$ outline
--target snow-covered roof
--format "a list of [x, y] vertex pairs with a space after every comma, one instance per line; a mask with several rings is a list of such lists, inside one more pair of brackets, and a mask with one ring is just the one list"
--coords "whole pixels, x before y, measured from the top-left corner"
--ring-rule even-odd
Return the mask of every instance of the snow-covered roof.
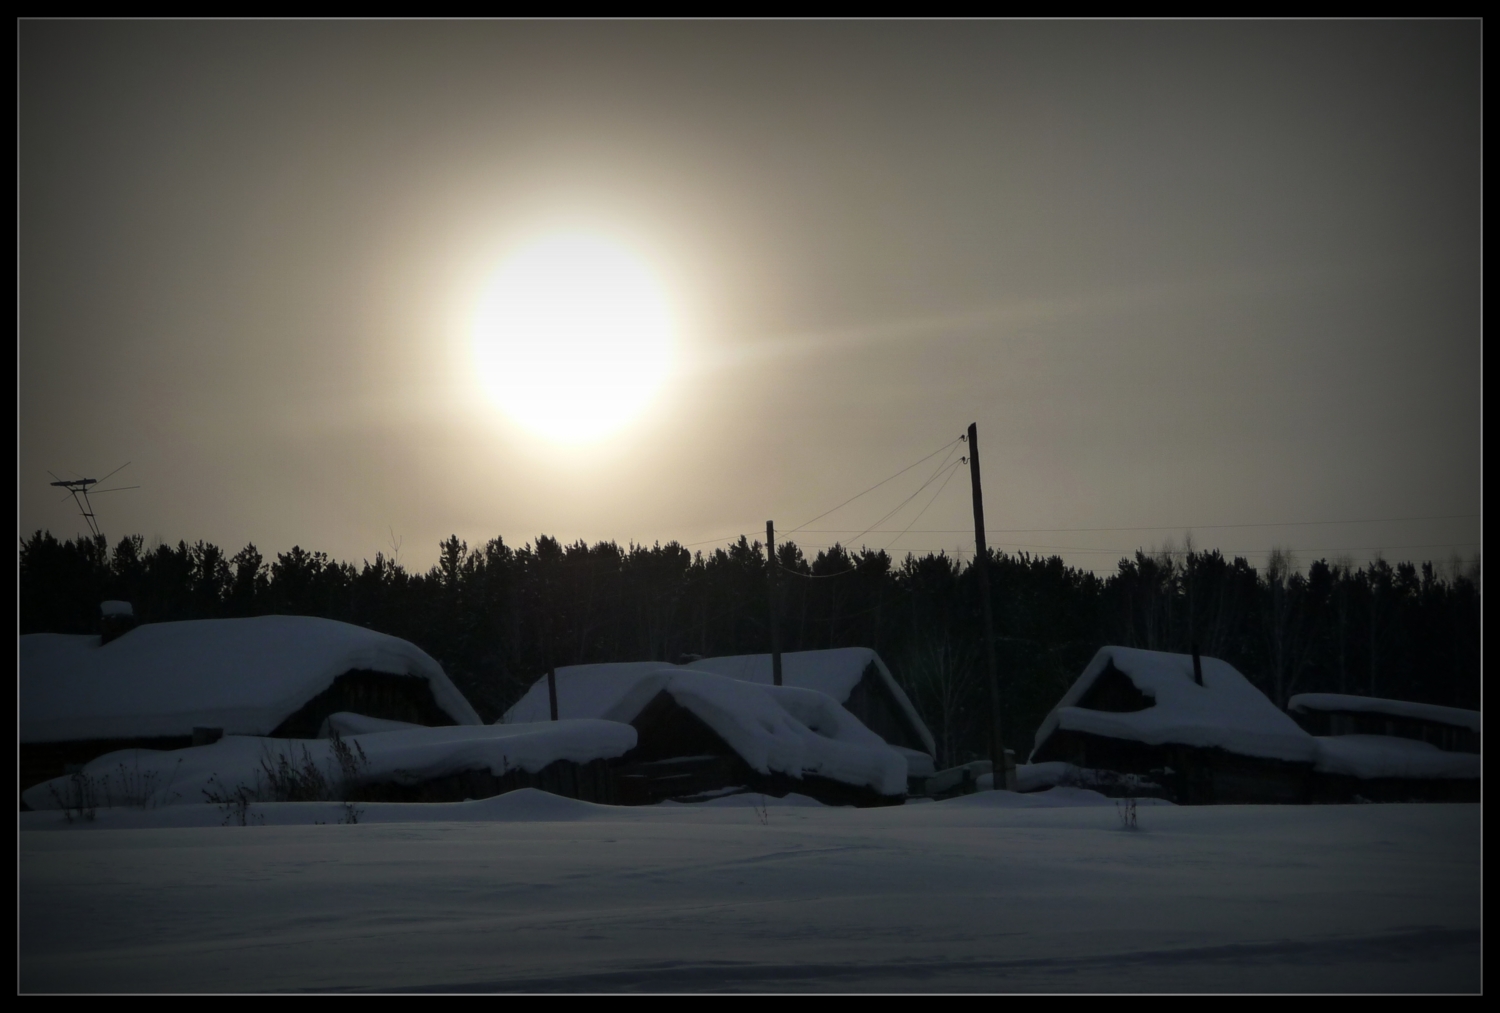
[[[626, 724], [596, 720], [573, 720], [535, 724], [410, 727], [350, 736], [343, 741], [363, 752], [366, 763], [354, 779], [358, 783], [390, 782], [412, 784], [468, 770], [488, 770], [497, 776], [515, 768], [534, 773], [560, 759], [578, 763], [621, 756], [637, 743], [636, 730]], [[297, 771], [310, 761], [335, 788], [344, 777], [329, 740], [281, 739], [230, 735], [211, 745], [166, 751], [135, 749], [113, 752], [97, 758], [83, 767], [82, 776], [99, 804], [161, 805], [205, 802], [205, 790], [226, 797], [242, 785], [259, 801], [272, 801], [265, 775], [266, 765], [274, 769], [283, 757]], [[31, 787], [21, 796], [32, 809], [61, 808], [77, 791], [73, 777], [66, 776]]]
[[1481, 713], [1477, 711], [1429, 704], [1332, 693], [1308, 693], [1293, 695], [1288, 702], [1288, 710], [1300, 713], [1319, 712], [1371, 713], [1399, 717], [1469, 729], [1477, 733], [1481, 731]]
[[[769, 653], [699, 659], [684, 666], [665, 666], [660, 662], [643, 662], [570, 666], [557, 669], [559, 715], [567, 717], [600, 716], [610, 709], [639, 677], [668, 668], [709, 672], [747, 682], [770, 686], [774, 683]], [[936, 751], [933, 736], [908, 698], [877, 653], [870, 648], [843, 648], [824, 650], [789, 652], [782, 654], [783, 686], [816, 690], [843, 704], [871, 665], [932, 756]], [[505, 722], [546, 720], [550, 715], [547, 681], [544, 675], [504, 717]]]
[[[1318, 753], [1314, 739], [1229, 664], [1217, 658], [1201, 657], [1203, 685], [1195, 683], [1192, 656], [1112, 646], [1101, 647], [1083, 673], [1038, 727], [1033, 754], [1058, 729], [1154, 744], [1174, 743], [1197, 747], [1216, 747], [1240, 754], [1298, 762], [1313, 761]], [[1086, 709], [1076, 705], [1111, 663], [1145, 696], [1152, 699], [1152, 705], [1140, 711], [1115, 712]]]
[[1352, 776], [1363, 779], [1382, 778], [1427, 779], [1463, 779], [1480, 777], [1480, 754], [1445, 751], [1427, 742], [1393, 736], [1352, 734], [1314, 738], [1318, 748], [1316, 768], [1319, 772]]
[[[780, 687], [702, 670], [699, 666], [672, 666], [650, 663], [572, 666], [556, 670], [559, 716], [595, 718], [630, 723], [663, 691], [717, 733], [750, 767], [763, 774], [781, 773], [798, 778], [813, 774], [856, 785], [867, 785], [886, 795], [904, 794], [908, 772], [908, 759], [867, 728], [828, 693], [787, 684]], [[508, 722], [545, 720], [548, 714], [547, 681], [544, 676], [502, 720]]]
[[481, 718], [432, 658], [410, 642], [345, 623], [297, 615], [146, 624], [100, 647], [99, 636], [32, 634], [19, 637], [21, 741], [36, 742], [190, 735], [194, 726], [221, 727], [229, 735], [266, 735], [351, 668], [426, 679], [437, 705], [460, 725], [481, 725]]

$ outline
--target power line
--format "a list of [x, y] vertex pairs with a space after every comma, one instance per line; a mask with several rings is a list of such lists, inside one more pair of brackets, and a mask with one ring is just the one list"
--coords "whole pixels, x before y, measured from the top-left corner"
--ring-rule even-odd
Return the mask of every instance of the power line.
[[[874, 523], [879, 524], [897, 512], [936, 480], [938, 476], [946, 470], [946, 476], [938, 491], [940, 493], [952, 476], [967, 459], [961, 458], [950, 465], [945, 457], [945, 460], [933, 474], [915, 491], [878, 521]], [[797, 574], [807, 579], [827, 579], [853, 572], [858, 568], [856, 567], [829, 574], [816, 575], [810, 574]], [[913, 521], [920, 517], [927, 507], [925, 505]], [[857, 538], [871, 529], [869, 529], [855, 536]], [[932, 501], [930, 500], [927, 506], [930, 506]], [[949, 454], [953, 453], [950, 448]], [[892, 538], [892, 543], [896, 540]], [[936, 493], [933, 498], [935, 501]]]
[[946, 467], [950, 473], [965, 461], [961, 457], [960, 461], [949, 464], [946, 459], [928, 479], [911, 494], [894, 508], [868, 528], [856, 534], [854, 538], [859, 538], [873, 530], [875, 526], [892, 517], [935, 481]]
[[[963, 441], [961, 437], [950, 441], [939, 448], [828, 510], [796, 527], [789, 529], [784, 533], [789, 535], [802, 530], [808, 525], [834, 512], [945, 451], [951, 452], [954, 445]], [[741, 537], [745, 537], [744, 532], [737, 532], [729, 535], [679, 544], [686, 548], [710, 544], [731, 543]], [[877, 524], [886, 519], [883, 517]], [[852, 532], [856, 529], [847, 529]], [[929, 483], [924, 483], [923, 488]]]
[[[1425, 549], [1451, 549], [1480, 548], [1476, 542], [1462, 542], [1350, 547], [1291, 547], [1287, 551], [1304, 554], [1317, 554], [1385, 552]], [[1146, 551], [1140, 547], [1132, 548], [1103, 548], [1067, 546], [1017, 544], [1009, 547], [1014, 549], [1082, 554], [1094, 554], [1127, 557], [1138, 551]], [[1270, 545], [1244, 549], [1215, 549], [1227, 557], [1246, 557], [1270, 550]], [[908, 554], [929, 554], [944, 553], [954, 546], [936, 547], [910, 547], [902, 551]], [[814, 550], [826, 550], [834, 547], [849, 548], [835, 542], [835, 545], [803, 545], [798, 548]]]
[[941, 494], [958, 470], [958, 466], [966, 462], [962, 457], [949, 471], [943, 482], [934, 494], [913, 519], [909, 525], [889, 541], [882, 551], [887, 551], [898, 540], [909, 531], [933, 504]]
[[[1343, 524], [1349, 525], [1411, 522], [1478, 518], [1483, 515], [1477, 513], [1422, 515], [1408, 517], [1274, 522], [1255, 522], [1222, 524], [1094, 527], [1038, 528], [986, 528], [990, 532], [1000, 534], [1159, 531], [1182, 531], [1336, 525]], [[855, 529], [813, 529], [799, 528], [807, 534], [887, 534], [972, 534], [971, 529], [883, 529], [873, 528], [862, 531]], [[685, 547], [730, 541], [740, 537], [736, 534], [689, 543], [679, 543]]]
[[962, 440], [956, 437], [933, 452], [925, 456], [843, 502], [786, 532], [790, 534], [805, 528], [810, 524], [836, 511], [930, 459], [945, 451], [951, 452], [951, 448]]
[[[1480, 518], [1480, 513], [1459, 514], [1415, 516], [1411, 517], [1344, 520], [1234, 523], [1229, 524], [1098, 527], [1036, 528], [1012, 529], [987, 527], [988, 531], [999, 533], [1052, 533], [1181, 530], [1307, 526], [1322, 525], [1394, 523], [1433, 520]], [[972, 529], [916, 529], [915, 533], [956, 534], [970, 534]], [[856, 529], [806, 529], [811, 533], [850, 533]], [[878, 533], [889, 533], [878, 529], [873, 529]]]

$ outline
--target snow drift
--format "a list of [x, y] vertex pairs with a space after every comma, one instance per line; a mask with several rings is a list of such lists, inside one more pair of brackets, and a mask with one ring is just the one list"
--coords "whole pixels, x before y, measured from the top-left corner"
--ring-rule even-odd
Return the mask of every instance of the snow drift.
[[[295, 770], [311, 763], [333, 787], [345, 780], [332, 741], [228, 736], [211, 745], [164, 751], [131, 749], [106, 754], [85, 765], [78, 778], [66, 776], [33, 786], [21, 796], [31, 809], [58, 809], [78, 801], [80, 787], [85, 787], [97, 805], [155, 806], [205, 802], [210, 795], [227, 796], [244, 787], [255, 801], [274, 801], [267, 779], [267, 768], [275, 769], [283, 760]], [[365, 760], [352, 780], [355, 785], [388, 782], [411, 784], [470, 770], [487, 770], [497, 776], [518, 768], [532, 774], [559, 760], [581, 763], [621, 756], [636, 745], [636, 731], [628, 725], [593, 718], [535, 724], [414, 727], [351, 736], [343, 741]]]

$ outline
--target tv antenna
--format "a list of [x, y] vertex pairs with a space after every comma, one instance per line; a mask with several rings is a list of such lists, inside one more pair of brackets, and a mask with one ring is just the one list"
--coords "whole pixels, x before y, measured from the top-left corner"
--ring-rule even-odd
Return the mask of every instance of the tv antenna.
[[62, 480], [52, 472], [48, 472], [55, 480], [50, 485], [66, 489], [78, 507], [94, 538], [102, 537], [90, 500], [90, 495], [141, 488], [137, 485], [99, 489], [94, 487], [121, 471], [132, 462], [127, 462], [105, 475], [103, 479], [81, 478], [70, 480]]

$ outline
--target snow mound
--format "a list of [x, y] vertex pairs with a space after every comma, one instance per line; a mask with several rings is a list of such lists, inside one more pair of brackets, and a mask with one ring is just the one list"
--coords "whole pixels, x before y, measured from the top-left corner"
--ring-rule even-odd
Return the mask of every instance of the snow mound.
[[681, 802], [670, 800], [658, 803], [658, 807], [709, 808], [759, 808], [798, 807], [829, 808], [824, 803], [802, 794], [792, 793], [780, 798], [746, 791], [740, 791], [716, 798], [698, 802]]
[[[1165, 787], [1151, 776], [1105, 769], [1083, 768], [1061, 761], [1017, 765], [1017, 789], [1023, 792], [1032, 792], [1054, 787], [1079, 788], [1100, 791], [1113, 797], [1149, 797], [1165, 792]], [[981, 777], [980, 782], [987, 785], [988, 781]]]
[[246, 808], [243, 821], [224, 807], [209, 805], [179, 805], [162, 808], [122, 807], [96, 809], [91, 818], [68, 820], [57, 810], [19, 813], [21, 830], [174, 828], [228, 826], [305, 826], [346, 823], [371, 824], [521, 822], [555, 822], [595, 820], [627, 810], [566, 798], [529, 787], [490, 798], [447, 803], [355, 803], [352, 808], [339, 802], [269, 802], [252, 804]]
[[1430, 779], [1477, 779], [1482, 775], [1480, 754], [1445, 751], [1427, 742], [1391, 736], [1355, 734], [1314, 738], [1319, 752], [1315, 769], [1323, 773], [1351, 776], [1364, 779], [1385, 778]]
[[[278, 769], [284, 761], [292, 770], [316, 769], [332, 787], [342, 784], [343, 774], [331, 741], [227, 736], [210, 745], [167, 751], [132, 749], [106, 754], [85, 765], [79, 777], [65, 776], [30, 787], [21, 797], [31, 809], [58, 809], [79, 801], [81, 789], [98, 805], [138, 805], [143, 807], [203, 803], [212, 795], [227, 797], [243, 786], [255, 800], [273, 800], [267, 769]], [[507, 726], [468, 725], [432, 728], [417, 727], [352, 736], [345, 740], [349, 747], [363, 752], [366, 761], [353, 779], [357, 783], [414, 783], [469, 770], [487, 770], [498, 776], [514, 768], [534, 773], [558, 759], [579, 763], [618, 757], [636, 745], [636, 731], [628, 725], [592, 719]]]
[[[448, 812], [434, 815], [431, 819], [455, 822], [464, 821], [523, 821], [554, 822], [593, 819], [621, 811], [616, 807], [568, 798], [532, 788], [523, 788], [490, 798], [456, 803], [438, 804]], [[413, 819], [412, 804], [390, 803], [388, 812], [375, 812], [372, 821], [404, 822]]]
[[[1052, 733], [1060, 729], [1156, 745], [1171, 743], [1203, 748], [1221, 748], [1238, 754], [1296, 762], [1312, 762], [1319, 755], [1313, 738], [1224, 660], [1201, 657], [1203, 685], [1195, 683], [1192, 656], [1111, 646], [1100, 648], [1083, 673], [1038, 727], [1033, 755]], [[1099, 711], [1076, 706], [1081, 698], [1111, 664], [1153, 703], [1144, 710], [1126, 712]]]
[[1022, 792], [1031, 792], [1053, 787], [1076, 777], [1077, 767], [1062, 760], [1036, 763], [1020, 764], [1016, 766], [1017, 789]]
[[[989, 783], [990, 775], [984, 775], [979, 779], [980, 791], [939, 801], [941, 806], [973, 808], [1063, 808], [1117, 805], [1118, 800], [1088, 789], [1068, 787], [1054, 787], [1044, 791], [1027, 793], [991, 790]], [[1161, 804], [1161, 799], [1137, 799], [1138, 804]]]
[[907, 774], [908, 778], [926, 778], [934, 776], [937, 772], [932, 756], [927, 753], [893, 744], [892, 748], [906, 758], [908, 767]]
[[1293, 695], [1288, 702], [1288, 710], [1299, 713], [1316, 712], [1343, 712], [1370, 713], [1405, 718], [1468, 729], [1476, 733], [1481, 732], [1481, 713], [1477, 711], [1436, 705], [1332, 693], [1308, 693]]
[[460, 725], [480, 725], [481, 719], [432, 657], [407, 641], [338, 621], [298, 616], [259, 617], [146, 624], [101, 647], [97, 636], [30, 634], [19, 637], [21, 742], [39, 742], [191, 735], [194, 726], [217, 727], [232, 735], [266, 735], [346, 671], [360, 669], [426, 679], [437, 705]]

